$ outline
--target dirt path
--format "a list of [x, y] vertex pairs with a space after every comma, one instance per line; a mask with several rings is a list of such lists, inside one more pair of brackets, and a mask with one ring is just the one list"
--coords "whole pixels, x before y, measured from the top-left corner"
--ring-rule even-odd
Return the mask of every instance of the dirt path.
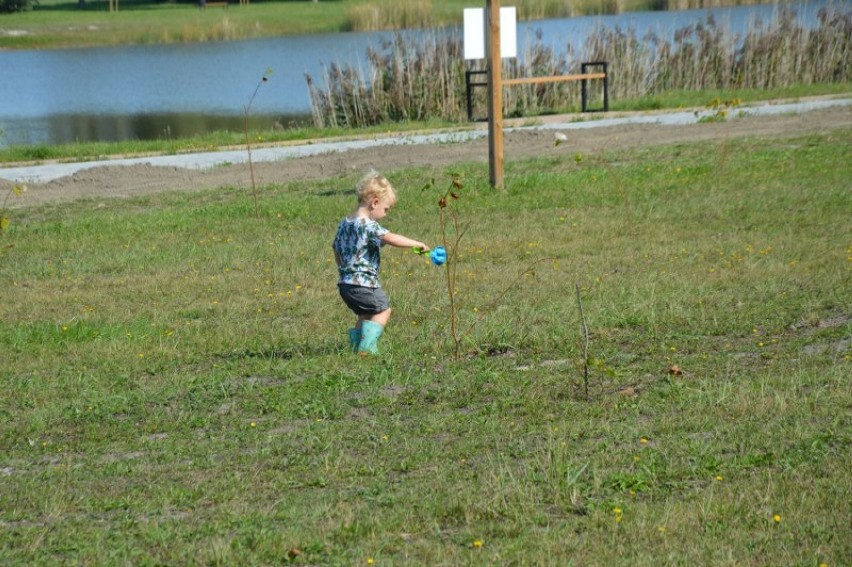
[[[606, 149], [651, 146], [700, 141], [711, 143], [743, 137], [791, 137], [852, 127], [852, 104], [794, 114], [742, 117], [718, 123], [700, 123], [676, 126], [653, 124], [633, 124], [572, 130], [566, 143], [554, 145], [554, 130], [527, 129], [506, 133], [504, 154], [506, 162], [536, 156], [540, 157], [594, 153]], [[80, 171], [44, 184], [28, 184], [25, 198], [10, 200], [10, 208], [71, 201], [82, 198], [114, 198], [138, 196], [164, 191], [205, 189], [230, 186], [250, 186], [249, 169], [244, 163], [201, 170], [145, 165], [115, 166], [106, 164]], [[411, 166], [442, 167], [461, 162], [488, 162], [487, 139], [481, 138], [472, 141], [440, 144], [398, 145], [333, 153], [254, 164], [255, 179], [259, 185], [290, 182], [295, 180], [332, 179], [361, 172], [372, 167], [382, 171]], [[0, 194], [5, 194], [12, 186], [11, 182], [0, 179]], [[549, 117], [548, 121], [555, 122], [561, 117]]]

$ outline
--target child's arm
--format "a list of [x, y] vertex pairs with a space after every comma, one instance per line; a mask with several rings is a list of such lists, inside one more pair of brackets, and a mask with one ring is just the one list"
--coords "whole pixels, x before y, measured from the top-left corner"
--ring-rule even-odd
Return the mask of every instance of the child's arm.
[[396, 247], [409, 248], [417, 248], [425, 252], [432, 249], [426, 244], [395, 233], [388, 232], [383, 236], [381, 238], [382, 242]]

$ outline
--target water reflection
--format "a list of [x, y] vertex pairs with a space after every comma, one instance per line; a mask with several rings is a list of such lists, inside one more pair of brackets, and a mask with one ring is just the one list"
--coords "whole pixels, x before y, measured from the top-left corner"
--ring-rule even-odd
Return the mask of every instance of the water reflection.
[[[244, 115], [212, 115], [204, 113], [176, 112], [171, 113], [116, 114], [112, 115], [75, 113], [71, 114], [55, 114], [41, 119], [4, 119], [0, 139], [5, 139], [16, 145], [60, 144], [65, 143], [99, 141], [110, 142], [132, 140], [168, 140], [206, 134], [219, 131], [244, 132]], [[311, 115], [289, 115], [253, 114], [248, 118], [249, 129], [260, 131], [303, 126], [311, 124]]]

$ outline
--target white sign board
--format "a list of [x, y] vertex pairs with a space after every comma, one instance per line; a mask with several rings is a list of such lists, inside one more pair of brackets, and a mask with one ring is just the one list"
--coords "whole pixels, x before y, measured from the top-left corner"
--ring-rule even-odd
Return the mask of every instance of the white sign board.
[[[485, 36], [487, 32], [485, 22], [485, 8], [465, 8], [464, 13], [464, 60], [485, 59]], [[500, 32], [501, 58], [515, 58], [517, 54], [516, 7], [500, 7]]]

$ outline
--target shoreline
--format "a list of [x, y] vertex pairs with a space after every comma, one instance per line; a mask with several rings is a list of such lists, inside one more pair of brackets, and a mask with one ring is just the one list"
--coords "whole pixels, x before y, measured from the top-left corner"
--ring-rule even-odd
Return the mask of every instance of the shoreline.
[[[152, 154], [140, 156], [123, 156], [91, 161], [17, 164], [0, 167], [0, 178], [13, 183], [45, 183], [69, 176], [86, 169], [105, 166], [151, 165], [157, 167], [171, 167], [200, 170], [231, 164], [246, 163], [248, 158], [245, 148], [232, 147], [202, 152], [190, 152], [175, 154]], [[415, 144], [440, 144], [465, 142], [487, 137], [487, 123], [475, 123], [473, 128], [381, 135], [356, 136], [336, 139], [307, 140], [295, 142], [275, 143], [252, 147], [252, 161], [267, 162], [396, 145]], [[541, 130], [574, 130], [613, 127], [640, 124], [655, 124], [667, 126], [680, 126], [712, 119], [716, 111], [705, 109], [688, 109], [638, 112], [620, 112], [580, 119], [575, 114], [538, 117], [538, 124], [525, 126], [529, 119], [506, 119], [504, 129], [505, 133]], [[773, 115], [789, 113], [800, 114], [815, 110], [852, 105], [852, 95], [816, 97], [802, 101], [774, 101], [766, 103], [745, 105], [730, 110], [726, 120], [735, 120], [743, 117]]]

